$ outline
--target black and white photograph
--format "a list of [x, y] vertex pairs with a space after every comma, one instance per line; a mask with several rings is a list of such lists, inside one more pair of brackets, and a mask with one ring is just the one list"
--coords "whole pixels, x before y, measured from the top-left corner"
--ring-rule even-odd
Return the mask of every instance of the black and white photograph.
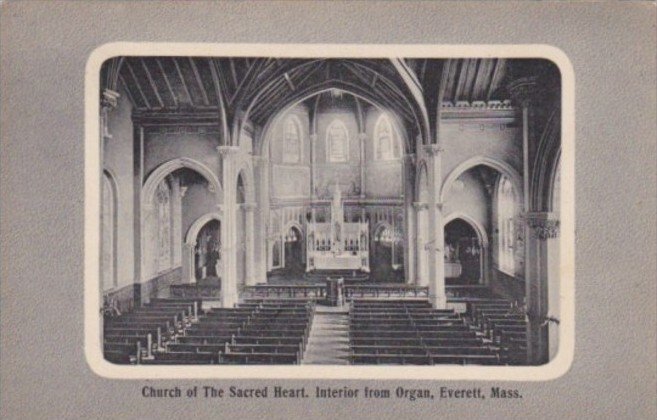
[[119, 55], [104, 60], [99, 73], [99, 142], [102, 168], [97, 174], [100, 186], [99, 273], [99, 322], [104, 360], [119, 365], [491, 365], [520, 366], [548, 364], [559, 351], [563, 284], [574, 281], [560, 273], [560, 242], [562, 81], [559, 67], [549, 59], [490, 57], [321, 57], [157, 55]]
[[655, 1], [488, 1], [104, 0], [0, 1], [0, 419], [311, 419], [657, 419], [657, 194], [657, 30]]

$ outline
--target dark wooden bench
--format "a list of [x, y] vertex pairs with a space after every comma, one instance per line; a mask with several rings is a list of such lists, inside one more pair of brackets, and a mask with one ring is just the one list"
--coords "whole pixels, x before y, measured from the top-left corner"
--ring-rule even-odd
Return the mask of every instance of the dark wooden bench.
[[239, 364], [243, 365], [256, 364], [297, 364], [300, 362], [300, 358], [299, 354], [273, 353], [229, 353], [219, 355], [219, 363], [226, 364]]

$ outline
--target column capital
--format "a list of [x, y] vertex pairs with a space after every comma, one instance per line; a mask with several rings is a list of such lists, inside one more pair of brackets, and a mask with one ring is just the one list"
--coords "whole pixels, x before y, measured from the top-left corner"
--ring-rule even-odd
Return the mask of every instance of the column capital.
[[235, 154], [240, 150], [239, 146], [226, 145], [216, 146], [216, 150], [224, 157], [230, 155]]
[[245, 203], [241, 205], [243, 209], [248, 212], [251, 212], [255, 210], [257, 206], [256, 203]]
[[540, 212], [530, 212], [524, 214], [523, 217], [526, 222], [528, 227], [533, 230], [535, 237], [541, 240], [545, 240], [558, 237], [560, 229], [560, 221], [554, 213]]
[[423, 145], [425, 153], [430, 156], [435, 156], [444, 151], [444, 150], [440, 145], [436, 144]]
[[101, 110], [112, 110], [116, 108], [118, 104], [118, 99], [121, 95], [117, 92], [109, 89], [103, 89], [100, 100]]
[[367, 138], [367, 134], [365, 132], [361, 132], [358, 134], [358, 138], [361, 140], [366, 140]]
[[441, 212], [442, 212], [444, 204], [441, 202], [436, 202], [435, 205], [437, 210]]
[[428, 203], [422, 202], [413, 202], [413, 204], [412, 204], [415, 210], [418, 211], [427, 210], [429, 207]]
[[507, 85], [507, 89], [511, 95], [512, 98], [515, 103], [523, 107], [527, 107], [532, 105], [536, 99], [539, 89], [536, 75], [531, 77], [525, 77], [513, 80]]

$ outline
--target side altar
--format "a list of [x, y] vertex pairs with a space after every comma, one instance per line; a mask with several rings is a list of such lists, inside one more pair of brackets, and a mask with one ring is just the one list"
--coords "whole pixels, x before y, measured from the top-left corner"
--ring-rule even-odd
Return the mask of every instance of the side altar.
[[323, 270], [361, 270], [369, 273], [369, 228], [367, 222], [345, 222], [342, 195], [339, 187], [336, 183], [333, 194], [330, 211], [330, 222], [324, 223], [317, 223], [314, 216], [308, 225], [307, 245], [307, 262], [306, 271]]

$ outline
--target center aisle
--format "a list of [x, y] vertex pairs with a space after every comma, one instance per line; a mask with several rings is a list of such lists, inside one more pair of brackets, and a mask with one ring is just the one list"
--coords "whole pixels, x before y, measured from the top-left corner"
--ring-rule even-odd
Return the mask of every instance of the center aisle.
[[345, 365], [349, 364], [349, 322], [348, 305], [340, 308], [320, 306], [318, 304], [313, 320], [306, 349], [301, 364], [340, 365]]

